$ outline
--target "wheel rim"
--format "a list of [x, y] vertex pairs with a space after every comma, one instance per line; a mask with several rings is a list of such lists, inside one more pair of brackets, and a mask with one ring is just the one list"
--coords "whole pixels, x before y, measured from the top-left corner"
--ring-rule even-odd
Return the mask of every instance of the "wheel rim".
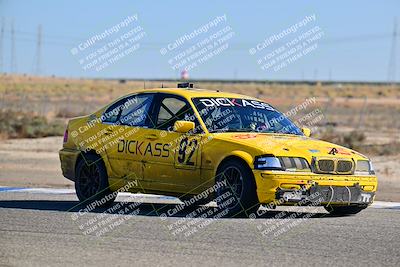
[[97, 167], [95, 163], [90, 163], [86, 164], [81, 168], [79, 180], [80, 182], [79, 184], [80, 190], [82, 194], [85, 198], [88, 198], [94, 196], [98, 191], [100, 183], [100, 174]]
[[[218, 190], [218, 192], [220, 196], [228, 192], [230, 192], [233, 196], [234, 197], [234, 201], [229, 204], [224, 206], [224, 207], [228, 208], [232, 208], [236, 206], [239, 202], [240, 201], [243, 189], [243, 177], [241, 172], [237, 167], [231, 166], [227, 168], [226, 168], [221, 175], [222, 181], [226, 181], [226, 185], [222, 187]], [[230, 195], [229, 194], [228, 199], [232, 196]], [[223, 199], [222, 202], [223, 202], [227, 199]]]

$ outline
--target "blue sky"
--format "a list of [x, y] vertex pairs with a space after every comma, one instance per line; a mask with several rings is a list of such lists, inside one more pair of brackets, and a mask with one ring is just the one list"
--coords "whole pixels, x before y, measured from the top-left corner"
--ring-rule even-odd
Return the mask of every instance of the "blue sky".
[[[38, 1], [0, 0], [0, 18], [4, 19], [5, 34], [3, 40], [3, 71], [11, 72], [11, 23], [14, 22], [15, 36], [15, 56], [17, 73], [32, 73], [36, 67], [35, 62], [38, 24], [42, 25], [41, 74], [71, 77], [138, 78], [178, 78], [180, 71], [172, 69], [168, 62], [169, 56], [160, 55], [160, 49], [186, 33], [189, 33], [217, 17], [226, 14], [227, 19], [224, 25], [232, 29], [234, 36], [227, 41], [230, 47], [188, 72], [190, 77], [196, 79], [208, 78], [213, 79], [305, 80], [330, 80], [387, 81], [394, 20], [396, 15], [400, 26], [400, 1], [300, 1], [122, 1]], [[269, 36], [279, 33], [292, 25], [313, 14], [317, 17], [311, 26], [318, 26], [323, 32], [323, 37], [318, 41], [318, 48], [278, 71], [261, 69], [257, 62], [257, 57], [249, 55], [249, 49]], [[71, 50], [85, 40], [121, 22], [127, 17], [138, 14], [138, 20], [128, 27], [141, 26], [146, 35], [140, 42], [140, 48], [100, 71], [84, 70], [79, 63], [79, 56], [71, 55]], [[279, 46], [298, 36], [301, 32], [296, 32], [282, 40]], [[398, 38], [396, 63], [400, 63], [400, 38]], [[209, 34], [205, 33], [187, 44], [192, 45]], [[397, 64], [396, 81], [400, 81], [400, 64]], [[120, 33], [116, 33], [105, 41], [118, 37]], [[219, 25], [216, 30], [223, 29]], [[311, 29], [307, 26], [304, 30]]]

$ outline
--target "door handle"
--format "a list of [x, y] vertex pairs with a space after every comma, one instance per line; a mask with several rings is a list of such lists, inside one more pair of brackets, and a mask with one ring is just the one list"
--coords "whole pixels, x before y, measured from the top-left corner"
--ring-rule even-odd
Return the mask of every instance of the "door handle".
[[108, 129], [103, 133], [106, 135], [111, 135], [113, 132], [113, 130]]
[[147, 139], [154, 140], [158, 139], [158, 136], [154, 134], [147, 134], [149, 135], [145, 135], [146, 140]]

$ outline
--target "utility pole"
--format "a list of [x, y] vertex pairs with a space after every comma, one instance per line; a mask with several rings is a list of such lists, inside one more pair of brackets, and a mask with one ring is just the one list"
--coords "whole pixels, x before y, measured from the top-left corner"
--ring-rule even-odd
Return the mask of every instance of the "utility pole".
[[16, 53], [15, 34], [14, 25], [14, 21], [12, 21], [11, 24], [11, 62], [10, 71], [11, 73], [15, 73], [17, 72], [16, 59]]
[[318, 79], [318, 69], [314, 69], [314, 74], [313, 72], [314, 80], [317, 81]]
[[4, 60], [3, 53], [3, 48], [4, 32], [4, 26], [5, 22], [4, 21], [4, 16], [1, 21], [0, 32], [0, 72], [1, 74], [4, 70], [3, 69], [4, 64], [3, 61]]
[[329, 76], [328, 74], [329, 77], [328, 79], [331, 83], [332, 79], [332, 70], [333, 69], [329, 68]]
[[36, 55], [36, 59], [34, 72], [36, 75], [40, 75], [41, 73], [41, 59], [42, 41], [42, 26], [40, 25], [38, 26], [37, 39]]
[[394, 22], [394, 26], [392, 38], [390, 55], [388, 69], [388, 82], [395, 83], [396, 81], [396, 60], [397, 40], [397, 18], [395, 18]]

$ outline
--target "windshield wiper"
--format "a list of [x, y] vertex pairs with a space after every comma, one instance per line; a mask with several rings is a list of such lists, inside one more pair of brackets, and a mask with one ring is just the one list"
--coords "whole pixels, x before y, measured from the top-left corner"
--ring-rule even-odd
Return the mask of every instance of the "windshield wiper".
[[249, 128], [241, 128], [235, 129], [231, 128], [233, 129], [221, 129], [209, 130], [210, 133], [216, 133], [233, 132], [256, 132], [253, 129]]
[[233, 132], [244, 132], [261, 133], [267, 133], [284, 134], [292, 134], [297, 135], [294, 133], [287, 133], [271, 130], [267, 130], [258, 131], [251, 128], [234, 128], [228, 129], [224, 128], [226, 129], [219, 129], [209, 130], [210, 133], [216, 133]]
[[236, 129], [228, 129], [227, 132], [256, 132], [254, 129], [250, 128], [240, 128]]

